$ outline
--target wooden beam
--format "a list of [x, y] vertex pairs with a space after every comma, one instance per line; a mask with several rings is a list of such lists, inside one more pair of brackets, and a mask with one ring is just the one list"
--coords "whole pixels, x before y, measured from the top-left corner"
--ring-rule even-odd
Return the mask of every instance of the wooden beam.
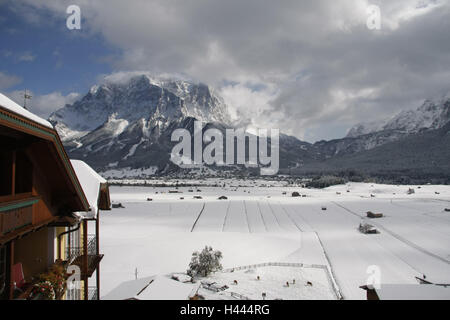
[[84, 300], [88, 300], [89, 299], [88, 294], [88, 275], [87, 277], [88, 269], [88, 224], [86, 220], [83, 220], [83, 257], [82, 268], [83, 268], [82, 272], [85, 276], [84, 277]]
[[12, 154], [12, 184], [11, 182], [12, 188], [12, 193], [11, 191], [12, 196], [15, 196], [15, 184], [16, 166], [16, 151], [13, 151]]
[[[100, 215], [100, 211], [99, 209], [97, 213], [96, 224], [96, 243], [97, 249], [96, 247], [97, 253], [97, 255], [100, 254], [99, 235], [99, 226], [100, 222], [99, 221]], [[97, 296], [97, 300], [100, 300], [100, 263], [99, 263], [96, 269], [96, 278]]]
[[14, 297], [14, 276], [13, 272], [14, 258], [14, 245], [15, 245], [14, 241], [11, 241], [8, 247], [9, 247], [8, 254], [9, 252], [9, 298], [11, 301]]
[[37, 231], [42, 228], [55, 221], [56, 217], [54, 217], [43, 221], [38, 224], [34, 225], [30, 225], [8, 233], [7, 234], [0, 238], [0, 245], [3, 245], [18, 238], [21, 238], [28, 234], [32, 232]]

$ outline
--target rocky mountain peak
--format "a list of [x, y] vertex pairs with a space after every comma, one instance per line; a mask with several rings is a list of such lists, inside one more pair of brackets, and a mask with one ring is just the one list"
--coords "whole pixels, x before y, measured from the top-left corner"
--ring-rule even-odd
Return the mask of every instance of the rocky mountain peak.
[[411, 134], [418, 132], [425, 129], [438, 129], [442, 127], [450, 121], [450, 95], [446, 95], [438, 99], [433, 100], [429, 99], [425, 100], [421, 106], [413, 110], [406, 110], [402, 111], [390, 119], [378, 122], [361, 123], [351, 128], [346, 137], [353, 138], [363, 135], [387, 130], [394, 131], [399, 131]]
[[222, 98], [209, 87], [204, 84], [175, 79], [160, 79], [143, 74], [131, 77], [128, 81], [107, 81], [100, 85], [92, 86], [85, 96], [71, 105], [67, 105], [50, 115], [49, 119], [59, 132], [63, 141], [69, 141], [79, 139], [90, 132], [102, 126], [111, 120], [111, 115], [115, 115], [114, 119], [125, 120], [130, 124], [141, 119], [148, 121], [150, 126], [164, 127], [172, 121], [178, 121], [190, 116], [206, 122], [213, 122], [230, 123], [230, 117], [226, 106]]

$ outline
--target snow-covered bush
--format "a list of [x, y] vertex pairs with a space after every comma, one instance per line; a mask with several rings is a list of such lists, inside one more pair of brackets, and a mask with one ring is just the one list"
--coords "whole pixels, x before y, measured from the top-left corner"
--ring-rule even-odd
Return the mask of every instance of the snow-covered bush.
[[220, 262], [222, 258], [222, 252], [213, 250], [211, 246], [206, 246], [200, 253], [196, 251], [192, 255], [191, 261], [189, 265], [189, 268], [186, 273], [192, 277], [199, 276], [207, 277], [211, 273], [222, 269], [222, 266]]

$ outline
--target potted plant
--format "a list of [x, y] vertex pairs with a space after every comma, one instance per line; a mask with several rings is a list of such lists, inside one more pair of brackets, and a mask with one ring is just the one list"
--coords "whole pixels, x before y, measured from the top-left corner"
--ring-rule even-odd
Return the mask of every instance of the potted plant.
[[39, 276], [39, 280], [33, 287], [31, 298], [34, 299], [55, 300], [59, 300], [63, 297], [66, 287], [67, 274], [62, 262], [58, 261], [50, 267], [47, 273], [42, 274]]
[[35, 284], [31, 293], [31, 299], [40, 300], [55, 300], [55, 292], [53, 288], [53, 285], [49, 282], [51, 281], [42, 281]]

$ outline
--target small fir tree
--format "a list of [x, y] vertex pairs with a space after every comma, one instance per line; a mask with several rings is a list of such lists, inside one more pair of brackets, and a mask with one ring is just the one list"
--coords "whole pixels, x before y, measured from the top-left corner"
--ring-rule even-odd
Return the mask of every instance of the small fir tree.
[[222, 266], [220, 262], [222, 258], [222, 252], [213, 250], [211, 246], [206, 246], [200, 253], [197, 251], [192, 254], [191, 261], [189, 265], [189, 268], [186, 273], [192, 277], [199, 276], [207, 277], [211, 273], [222, 269]]

